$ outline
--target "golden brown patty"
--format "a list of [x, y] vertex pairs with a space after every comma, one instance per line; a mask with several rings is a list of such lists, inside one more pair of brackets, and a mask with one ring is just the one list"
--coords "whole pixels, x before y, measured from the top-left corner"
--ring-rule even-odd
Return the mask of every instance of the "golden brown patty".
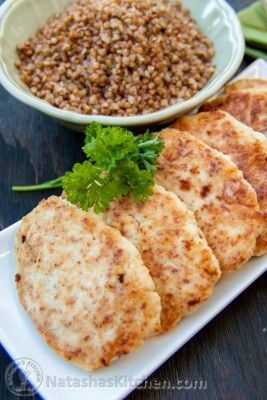
[[123, 235], [133, 242], [139, 250], [146, 266], [148, 267], [162, 301], [162, 313], [161, 318], [163, 331], [169, 330], [180, 320], [182, 316], [193, 311], [198, 304], [210, 296], [214, 285], [220, 276], [219, 264], [197, 226], [194, 216], [178, 198], [174, 193], [165, 191], [161, 186], [155, 186], [153, 195], [145, 202], [135, 202], [129, 198], [123, 198], [114, 202], [103, 216], [106, 223], [119, 229]]
[[59, 355], [87, 370], [92, 370], [107, 365], [114, 359], [135, 349], [143, 343], [144, 339], [160, 331], [160, 315], [161, 311], [160, 300], [148, 270], [144, 265], [139, 253], [132, 243], [122, 236], [119, 231], [106, 225], [96, 217], [88, 214], [71, 205], [65, 200], [53, 196], [41, 202], [31, 213], [24, 217], [17, 233], [16, 244], [17, 270], [16, 275], [17, 288], [20, 301], [47, 342]]
[[260, 234], [257, 239], [257, 244], [255, 254], [260, 255], [267, 252], [267, 139], [263, 134], [256, 131], [243, 124], [228, 113], [219, 110], [207, 112], [179, 118], [172, 126], [183, 131], [189, 131], [195, 136], [203, 141], [210, 146], [230, 156], [232, 160], [236, 163], [239, 169], [243, 171], [244, 176], [256, 191], [262, 217], [259, 216], [259, 222]]
[[158, 169], [156, 175], [156, 181], [167, 189], [175, 192], [194, 213], [197, 221], [215, 255], [219, 260], [222, 272], [228, 272], [239, 267], [246, 262], [254, 253], [258, 231], [258, 223], [255, 219], [255, 215], [259, 208], [256, 194], [251, 186], [243, 177], [242, 173], [232, 161], [221, 153], [207, 145], [187, 132], [180, 132], [174, 129], [164, 129], [160, 136], [164, 142], [165, 148], [158, 160]]
[[228, 112], [240, 121], [254, 129], [267, 135], [267, 89], [250, 88], [243, 90], [230, 92], [229, 94], [217, 97], [217, 98], [204, 104], [200, 109], [200, 111], [210, 111], [216, 109], [221, 109]]
[[237, 91], [249, 89], [267, 89], [267, 80], [261, 79], [240, 79], [226, 85], [225, 87], [225, 91], [227, 94], [234, 91]]

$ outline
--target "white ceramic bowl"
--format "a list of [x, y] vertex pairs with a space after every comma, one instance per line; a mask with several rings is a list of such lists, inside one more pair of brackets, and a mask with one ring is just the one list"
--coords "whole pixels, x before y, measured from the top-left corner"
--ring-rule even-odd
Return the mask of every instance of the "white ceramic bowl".
[[24, 41], [44, 23], [51, 14], [62, 10], [71, 0], [6, 0], [0, 9], [0, 82], [11, 94], [24, 103], [52, 117], [76, 130], [83, 130], [84, 126], [94, 119], [106, 125], [137, 126], [160, 124], [169, 122], [176, 117], [193, 109], [213, 95], [231, 78], [238, 68], [242, 60], [244, 52], [244, 41], [239, 21], [235, 13], [225, 0], [183, 0], [184, 5], [188, 8], [198, 24], [214, 44], [216, 51], [214, 59], [216, 66], [216, 72], [204, 88], [188, 101], [180, 102], [156, 112], [144, 115], [139, 115], [128, 117], [83, 115], [78, 113], [59, 109], [33, 95], [27, 87], [20, 79], [18, 72], [14, 65], [17, 56], [16, 51], [16, 45]]

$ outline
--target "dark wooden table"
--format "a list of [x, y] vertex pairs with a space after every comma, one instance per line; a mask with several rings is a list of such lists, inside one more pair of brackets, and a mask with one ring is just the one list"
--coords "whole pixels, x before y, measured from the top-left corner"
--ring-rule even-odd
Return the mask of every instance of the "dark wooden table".
[[[218, 316], [148, 379], [157, 387], [153, 389], [140, 388], [130, 395], [128, 400], [152, 399], [164, 400], [183, 399], [214, 400], [267, 400], [266, 339], [267, 335], [266, 294], [266, 275], [260, 278], [231, 304]], [[61, 175], [72, 166], [74, 162], [81, 158], [82, 135], [64, 128], [49, 118], [23, 105], [13, 98], [0, 85], [0, 229], [3, 229], [18, 220], [35, 206], [39, 200], [52, 193], [42, 192], [19, 194], [12, 193], [10, 189], [13, 183], [21, 185], [47, 180]], [[5, 371], [11, 360], [2, 347], [0, 347], [0, 400], [14, 400], [18, 398], [7, 390], [4, 381]], [[187, 380], [191, 381], [202, 380], [207, 382], [207, 388], [202, 390], [186, 389], [173, 390], [156, 388], [165, 381], [172, 385], [176, 384], [178, 380], [183, 381]], [[252, 0], [229, 0], [230, 4], [237, 10], [251, 4]], [[245, 59], [242, 65], [243, 68], [250, 63], [251, 59]]]

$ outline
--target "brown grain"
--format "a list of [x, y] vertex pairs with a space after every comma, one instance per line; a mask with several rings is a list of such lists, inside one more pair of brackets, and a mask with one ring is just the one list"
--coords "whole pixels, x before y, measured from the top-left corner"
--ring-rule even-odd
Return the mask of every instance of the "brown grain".
[[213, 46], [200, 30], [187, 11], [182, 8], [178, 0], [172, 5], [166, 0], [98, 0], [77, 0], [60, 13], [53, 15], [42, 28], [41, 28], [25, 42], [17, 46], [19, 58], [16, 63], [22, 80], [31, 90], [33, 94], [57, 107], [85, 114], [124, 115], [144, 114], [155, 111], [191, 97], [203, 87], [214, 72], [215, 68], [211, 60], [214, 53]]

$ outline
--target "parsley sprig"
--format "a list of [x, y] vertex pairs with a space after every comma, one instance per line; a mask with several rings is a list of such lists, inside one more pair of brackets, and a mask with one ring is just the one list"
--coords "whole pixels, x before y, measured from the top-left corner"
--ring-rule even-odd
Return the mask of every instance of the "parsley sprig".
[[12, 191], [29, 191], [59, 188], [63, 188], [67, 195], [70, 202], [74, 204], [79, 203], [80, 207], [85, 210], [93, 206], [97, 213], [105, 211], [111, 202], [119, 197], [129, 195], [135, 200], [140, 201], [145, 201], [148, 197], [152, 195], [152, 188], [154, 184], [154, 180], [153, 176], [156, 171], [156, 161], [164, 146], [161, 140], [154, 134], [147, 132], [145, 134], [136, 136], [128, 130], [120, 127], [104, 127], [96, 122], [92, 122], [86, 129], [85, 143], [83, 149], [87, 159], [82, 163], [76, 163], [73, 167], [72, 171], [64, 173], [65, 175], [54, 180], [31, 186], [13, 186]]

